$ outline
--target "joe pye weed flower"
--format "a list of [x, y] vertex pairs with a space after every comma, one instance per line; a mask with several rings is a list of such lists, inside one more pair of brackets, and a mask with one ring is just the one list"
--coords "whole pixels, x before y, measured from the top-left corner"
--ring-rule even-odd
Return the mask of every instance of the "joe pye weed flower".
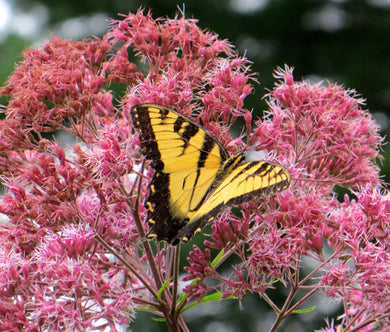
[[[138, 310], [147, 310], [163, 319], [170, 331], [189, 330], [182, 316], [182, 312], [201, 302], [239, 299], [256, 292], [275, 312], [275, 320], [268, 330], [273, 331], [292, 314], [307, 308], [306, 301], [316, 293], [323, 292], [333, 301], [342, 303], [345, 313], [336, 319], [324, 321], [325, 331], [368, 331], [389, 329], [390, 289], [389, 243], [390, 199], [380, 180], [377, 161], [382, 140], [378, 133], [378, 127], [355, 93], [336, 84], [295, 81], [291, 68], [278, 69], [275, 74], [277, 84], [267, 96], [268, 108], [261, 119], [252, 119], [252, 112], [245, 108], [244, 98], [253, 92], [255, 79], [247, 59], [238, 56], [233, 46], [213, 33], [199, 28], [195, 20], [178, 17], [171, 19], [153, 19], [150, 13], [140, 10], [111, 23], [108, 33], [101, 38], [72, 42], [54, 36], [42, 49], [27, 49], [1, 93], [9, 98], [0, 125], [0, 173], [6, 191], [0, 202], [0, 211], [4, 216], [0, 229], [1, 244], [0, 251], [0, 327], [1, 331], [86, 330], [116, 330], [136, 319]], [[148, 191], [147, 186], [153, 172], [139, 153], [139, 141], [129, 116], [130, 107], [140, 103], [154, 103], [173, 108], [204, 126], [232, 154], [242, 151], [264, 151], [267, 160], [276, 161], [288, 168], [293, 179], [289, 189], [273, 197], [260, 200], [255, 197], [243, 205], [240, 213], [227, 209], [213, 221], [211, 234], [195, 236], [206, 240], [201, 244], [193, 246], [187, 257], [180, 257], [179, 247], [145, 238], [148, 228], [143, 203]], [[282, 288], [288, 291], [282, 305], [278, 305], [268, 291], [274, 288]], [[238, 118], [243, 118], [245, 125], [239, 138], [232, 138], [229, 130]], [[350, 189], [353, 195], [338, 200], [333, 193], [336, 185]], [[67, 144], [55, 138], [54, 133], [65, 133], [70, 138]], [[305, 257], [309, 257], [317, 265], [305, 266]], [[179, 280], [188, 281], [184, 289], [178, 290]], [[179, 270], [179, 260], [186, 260], [184, 271]], [[226, 265], [230, 261], [236, 261], [227, 274]]]

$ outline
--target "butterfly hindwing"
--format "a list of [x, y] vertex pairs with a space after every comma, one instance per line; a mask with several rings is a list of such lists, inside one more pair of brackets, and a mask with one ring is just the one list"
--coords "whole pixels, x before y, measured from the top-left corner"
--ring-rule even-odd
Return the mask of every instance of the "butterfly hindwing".
[[[288, 188], [290, 181], [290, 174], [285, 168], [277, 164], [264, 161], [252, 162], [243, 162], [243, 157], [227, 173], [223, 179], [210, 194], [202, 205], [191, 217], [190, 221], [181, 229], [179, 234], [173, 239], [172, 243], [177, 243], [182, 239], [187, 240], [196, 232], [217, 215], [222, 209], [226, 207], [239, 205], [255, 197], [260, 198], [267, 197], [277, 193]], [[241, 155], [230, 158], [234, 160]]]
[[148, 220], [152, 226], [151, 235], [156, 235], [158, 239], [170, 241], [180, 230], [188, 220], [190, 215], [200, 207], [217, 177], [224, 162], [228, 158], [228, 154], [216, 139], [194, 122], [182, 115], [163, 106], [151, 104], [143, 104], [132, 107], [131, 114], [133, 124], [139, 133], [142, 151], [146, 158], [152, 160], [151, 166], [156, 170], [149, 186], [149, 195], [145, 203], [148, 210]]

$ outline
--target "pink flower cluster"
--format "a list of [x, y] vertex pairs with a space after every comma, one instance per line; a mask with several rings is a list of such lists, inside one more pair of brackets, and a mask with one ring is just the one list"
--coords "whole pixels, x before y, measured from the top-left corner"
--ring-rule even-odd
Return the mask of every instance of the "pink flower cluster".
[[[316, 292], [324, 291], [326, 295], [343, 302], [346, 311], [339, 321], [329, 321], [327, 330], [367, 331], [375, 324], [381, 328], [389, 328], [390, 293], [389, 238], [390, 196], [382, 189], [376, 162], [381, 141], [377, 126], [354, 93], [334, 84], [314, 84], [294, 81], [291, 68], [279, 69], [276, 76], [278, 83], [268, 95], [269, 108], [252, 129], [252, 114], [244, 106], [245, 97], [253, 91], [254, 78], [246, 59], [238, 57], [233, 47], [214, 33], [200, 29], [195, 21], [179, 17], [172, 19], [156, 19], [141, 10], [111, 23], [109, 32], [103, 38], [76, 42], [54, 37], [41, 49], [27, 50], [0, 94], [9, 96], [9, 102], [3, 109], [4, 117], [0, 122], [0, 172], [6, 192], [0, 201], [0, 211], [4, 219], [0, 225], [0, 331], [16, 331], [108, 329], [115, 330], [135, 319], [135, 309], [147, 310], [164, 318], [170, 331], [189, 331], [181, 315], [182, 311], [213, 294], [219, 299], [257, 292], [277, 314], [272, 330]], [[276, 160], [290, 169], [293, 179], [289, 190], [271, 198], [260, 200], [256, 198], [242, 205], [240, 214], [225, 210], [212, 224], [212, 235], [190, 252], [183, 280], [191, 282], [179, 293], [178, 248], [158, 243], [152, 246], [145, 238], [147, 231], [143, 203], [151, 173], [140, 160], [139, 145], [128, 116], [130, 107], [139, 103], [155, 103], [170, 107], [202, 124], [232, 153], [244, 150], [262, 150], [268, 160]], [[266, 291], [279, 285], [290, 290], [284, 305], [279, 308]], [[241, 136], [232, 140], [229, 130], [239, 116], [245, 121], [246, 144]], [[334, 194], [335, 185], [347, 187], [352, 192], [341, 203]], [[222, 268], [230, 257], [235, 257], [236, 264], [227, 272]], [[110, 90], [112, 82], [123, 86], [124, 94]], [[315, 266], [303, 266], [305, 256], [317, 262]], [[296, 297], [299, 289], [309, 290], [301, 297]]]
[[270, 108], [265, 114], [265, 119], [257, 121], [257, 127], [248, 142], [274, 151], [279, 155], [285, 155], [290, 154], [290, 164], [299, 169], [297, 175], [328, 182], [331, 189], [334, 184], [355, 187], [361, 184], [371, 183], [378, 184], [379, 167], [374, 163], [379, 156], [379, 147], [382, 140], [378, 134], [378, 126], [367, 111], [362, 108], [363, 100], [356, 98], [354, 91], [346, 91], [340, 85], [320, 83], [312, 85], [307, 82], [294, 82], [291, 69], [286, 68], [285, 70], [279, 69], [275, 75], [280, 81], [272, 92], [267, 96]]
[[[370, 331], [375, 324], [385, 328], [389, 327], [388, 315], [390, 311], [388, 294], [390, 265], [389, 260], [390, 195], [382, 188], [377, 161], [382, 140], [378, 133], [378, 127], [368, 112], [362, 108], [362, 100], [356, 99], [353, 91], [345, 91], [340, 86], [323, 83], [312, 85], [307, 82], [294, 82], [291, 69], [277, 70], [276, 76], [280, 81], [268, 96], [269, 108], [264, 119], [257, 120], [255, 131], [247, 138], [254, 148], [261, 148], [268, 152], [270, 158], [276, 158], [288, 166], [294, 180], [289, 190], [281, 193], [276, 197], [259, 203], [254, 207], [247, 203], [252, 212], [249, 216], [247, 209], [240, 219], [242, 228], [237, 228], [237, 217], [224, 214], [213, 225], [211, 240], [205, 242], [208, 246], [225, 250], [238, 257], [243, 262], [235, 267], [236, 276], [230, 275], [228, 280], [211, 269], [213, 258], [206, 262], [199, 252], [189, 259], [190, 266], [185, 269], [198, 286], [190, 285], [184, 290], [201, 295], [206, 276], [198, 275], [206, 270], [214, 280], [213, 289], [222, 289], [224, 296], [234, 295], [240, 298], [246, 293], [257, 291], [279, 316], [270, 330], [274, 330], [283, 318], [287, 317], [311, 296], [317, 292], [324, 291], [328, 297], [336, 298], [344, 303], [345, 313], [339, 322], [332, 322], [334, 330]], [[290, 293], [283, 307], [279, 308], [266, 294], [266, 289], [273, 288], [276, 280], [289, 289]], [[349, 188], [352, 199], [346, 194], [343, 202], [338, 201], [334, 191], [336, 185]], [[315, 260], [315, 266], [306, 267], [302, 263], [305, 256]], [[307, 295], [300, 297], [295, 294], [300, 289], [310, 290]], [[310, 277], [299, 277], [301, 269]]]

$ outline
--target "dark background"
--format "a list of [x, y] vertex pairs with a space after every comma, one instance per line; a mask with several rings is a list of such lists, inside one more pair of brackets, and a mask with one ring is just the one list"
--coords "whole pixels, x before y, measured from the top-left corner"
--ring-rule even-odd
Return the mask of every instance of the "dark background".
[[[256, 93], [247, 99], [246, 106], [255, 110], [259, 116], [266, 107], [262, 97], [275, 83], [272, 75], [277, 66], [293, 65], [296, 79], [308, 79], [313, 82], [328, 80], [356, 90], [366, 101], [366, 108], [370, 110], [381, 126], [383, 135], [387, 135], [390, 109], [390, 0], [351, 1], [345, 0], [324, 1], [316, 0], [188, 0], [184, 3], [186, 17], [199, 19], [199, 26], [213, 31], [237, 46], [241, 55], [245, 54], [253, 63], [253, 71], [259, 73], [260, 85], [256, 86]], [[13, 63], [21, 59], [20, 52], [27, 47], [36, 47], [42, 44], [42, 40], [50, 38], [50, 32], [66, 38], [79, 39], [87, 36], [104, 34], [108, 18], [118, 18], [117, 13], [135, 12], [140, 6], [152, 10], [154, 17], [173, 17], [183, 5], [183, 1], [163, 0], [132, 1], [118, 0], [74, 0], [60, 1], [56, 0], [12, 1], [0, 0], [10, 7], [11, 13], [0, 32], [0, 81], [4, 82], [13, 69]], [[247, 296], [240, 304], [235, 301], [226, 301], [209, 305], [200, 305], [186, 312], [185, 317], [191, 331], [213, 332], [226, 331], [267, 331], [274, 318], [260, 298]], [[337, 305], [324, 299], [317, 299], [305, 307], [317, 304], [317, 309], [310, 313], [295, 315], [286, 321], [279, 331], [310, 331], [325, 325], [322, 317], [330, 315], [336, 316]], [[134, 331], [165, 331], [165, 325], [153, 322], [147, 314], [140, 314], [130, 328]], [[382, 150], [385, 158], [381, 165], [383, 177], [388, 182], [390, 178], [389, 146], [385, 145]], [[285, 295], [282, 290], [274, 293], [276, 297]]]

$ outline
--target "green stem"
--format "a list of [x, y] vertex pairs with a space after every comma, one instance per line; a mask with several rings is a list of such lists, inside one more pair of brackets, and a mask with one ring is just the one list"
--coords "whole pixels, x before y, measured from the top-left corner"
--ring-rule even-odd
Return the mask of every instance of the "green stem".
[[173, 276], [173, 281], [174, 281], [173, 285], [172, 304], [171, 311], [171, 315], [174, 316], [176, 315], [175, 309], [178, 290], [178, 285], [179, 281], [178, 278], [179, 272], [180, 252], [180, 241], [179, 243], [174, 249], [174, 257]]

